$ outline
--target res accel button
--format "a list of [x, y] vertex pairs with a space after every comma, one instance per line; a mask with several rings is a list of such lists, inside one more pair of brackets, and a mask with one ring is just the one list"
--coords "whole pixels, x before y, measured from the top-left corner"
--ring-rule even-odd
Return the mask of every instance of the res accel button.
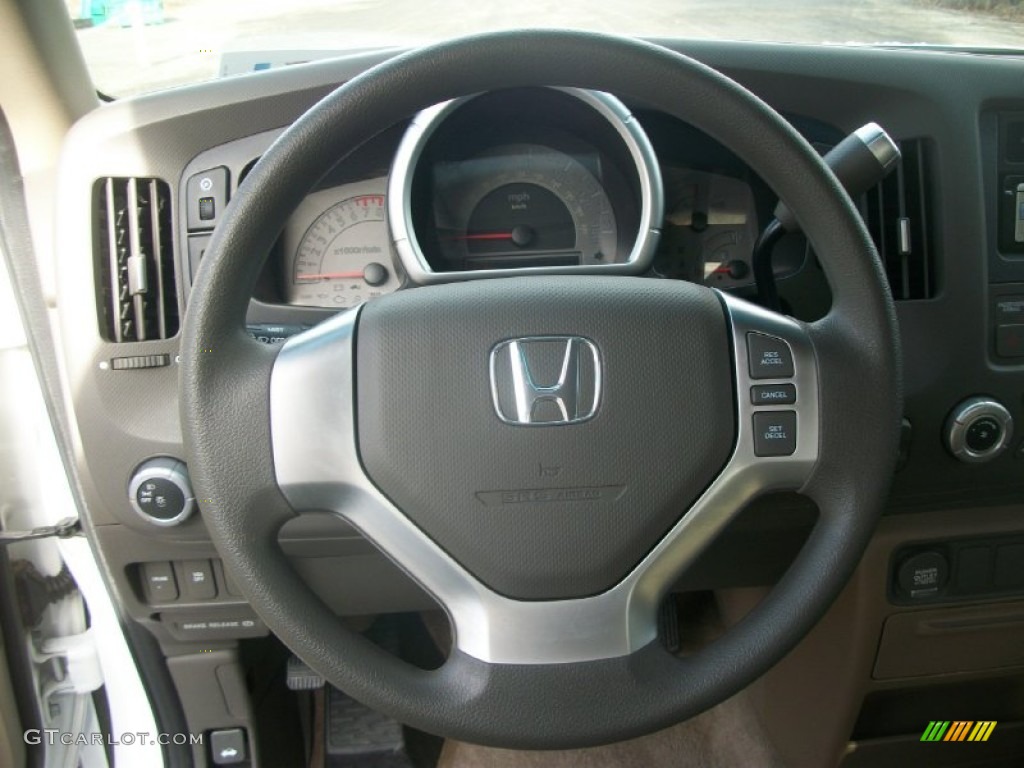
[[796, 449], [797, 431], [795, 411], [766, 411], [753, 414], [754, 447], [755, 455], [759, 457], [775, 457], [792, 455]]
[[750, 377], [756, 379], [791, 378], [794, 374], [794, 366], [792, 353], [790, 348], [786, 342], [778, 338], [758, 333], [747, 333], [747, 339]]

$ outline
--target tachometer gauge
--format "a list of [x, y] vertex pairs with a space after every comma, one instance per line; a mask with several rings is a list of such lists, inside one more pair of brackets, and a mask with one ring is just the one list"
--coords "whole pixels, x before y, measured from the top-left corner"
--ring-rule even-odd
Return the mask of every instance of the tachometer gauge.
[[[310, 195], [296, 213], [297, 225], [306, 227], [295, 245], [295, 232], [284, 240], [292, 256], [287, 283], [288, 302], [299, 305], [335, 308], [349, 308], [398, 288], [400, 282], [394, 266], [386, 221], [384, 194], [367, 189], [366, 183], [341, 187]], [[310, 208], [319, 212], [309, 224]]]

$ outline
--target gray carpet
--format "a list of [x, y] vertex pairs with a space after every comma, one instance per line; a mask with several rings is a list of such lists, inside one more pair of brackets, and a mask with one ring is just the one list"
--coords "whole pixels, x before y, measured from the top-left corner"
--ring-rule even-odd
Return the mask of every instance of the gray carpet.
[[[538, 752], [495, 749], [450, 740], [446, 742], [437, 768], [785, 768], [765, 733], [745, 692], [741, 693], [697, 717], [656, 733], [628, 741], [590, 749]], [[713, 640], [724, 631], [714, 602], [707, 593], [678, 598], [682, 654], [691, 653]], [[442, 638], [442, 632], [435, 632], [435, 638]]]
[[447, 741], [437, 768], [662, 768], [785, 768], [770, 744], [745, 695], [742, 693], [693, 719], [648, 736], [607, 746], [587, 749], [544, 752], [532, 752], [487, 748], [461, 742]]

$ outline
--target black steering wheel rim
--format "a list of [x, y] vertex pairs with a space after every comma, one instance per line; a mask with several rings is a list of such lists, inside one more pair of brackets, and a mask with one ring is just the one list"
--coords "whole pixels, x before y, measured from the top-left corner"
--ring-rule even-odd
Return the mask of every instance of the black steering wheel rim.
[[[873, 245], [848, 198], [811, 148], [784, 119], [736, 83], [697, 62], [649, 43], [586, 33], [533, 31], [484, 35], [441, 44], [397, 57], [339, 87], [292, 125], [257, 164], [218, 226], [192, 292], [182, 332], [182, 422], [190, 470], [212, 539], [249, 601], [279, 638], [332, 683], [371, 706], [427, 731], [498, 746], [541, 748], [583, 746], [631, 737], [689, 718], [741, 689], [787, 653], [823, 614], [856, 566], [881, 511], [896, 455], [900, 405], [900, 359], [894, 308]], [[553, 665], [490, 664], [455, 650], [441, 669], [425, 672], [401, 662], [345, 628], [294, 573], [275, 543], [278, 529], [295, 514], [276, 484], [270, 423], [264, 414], [276, 352], [248, 338], [244, 329], [246, 307], [264, 258], [289, 214], [336, 159], [387, 127], [434, 103], [490, 88], [553, 85], [603, 90], [636, 99], [692, 123], [732, 150], [775, 189], [796, 215], [818, 253], [833, 291], [833, 306], [827, 317], [805, 328], [818, 362], [821, 411], [818, 464], [801, 491], [817, 503], [821, 517], [799, 556], [768, 598], [724, 637], [688, 659], [672, 658], [655, 642], [623, 657]]]

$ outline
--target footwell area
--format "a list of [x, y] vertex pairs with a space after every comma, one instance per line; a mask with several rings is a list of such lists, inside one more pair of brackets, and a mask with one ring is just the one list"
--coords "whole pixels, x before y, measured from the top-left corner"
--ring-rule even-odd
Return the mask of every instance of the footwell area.
[[[496, 749], [450, 740], [446, 741], [437, 768], [785, 768], [758, 719], [746, 693], [741, 693], [697, 717], [650, 735], [601, 747], [543, 752]], [[662, 610], [662, 639], [666, 646], [683, 655], [692, 654], [725, 631], [713, 596], [709, 591], [670, 596], [670, 610]], [[670, 616], [676, 632], [666, 632], [666, 620]]]
[[[278, 695], [261, 695], [258, 687], [253, 692], [260, 733], [269, 737], [261, 741], [261, 764], [313, 768], [574, 768], [785, 768], [759, 721], [745, 691], [697, 717], [648, 736], [601, 747], [541, 752], [499, 749], [442, 739], [407, 727], [370, 710], [329, 686], [274, 640], [250, 643], [247, 664], [253, 680], [266, 680]], [[438, 613], [395, 615], [366, 620], [360, 628], [368, 638], [409, 662], [426, 669], [439, 667], [451, 643], [451, 630], [443, 614]], [[698, 651], [725, 631], [712, 593], [704, 591], [669, 596], [659, 618], [662, 641], [671, 652], [687, 655]]]
[[607, 746], [587, 749], [540, 752], [495, 749], [448, 740], [443, 750], [437, 768], [745, 768], [755, 766], [759, 768], [785, 768], [769, 742], [745, 695], [742, 693], [695, 718], [651, 735]]

